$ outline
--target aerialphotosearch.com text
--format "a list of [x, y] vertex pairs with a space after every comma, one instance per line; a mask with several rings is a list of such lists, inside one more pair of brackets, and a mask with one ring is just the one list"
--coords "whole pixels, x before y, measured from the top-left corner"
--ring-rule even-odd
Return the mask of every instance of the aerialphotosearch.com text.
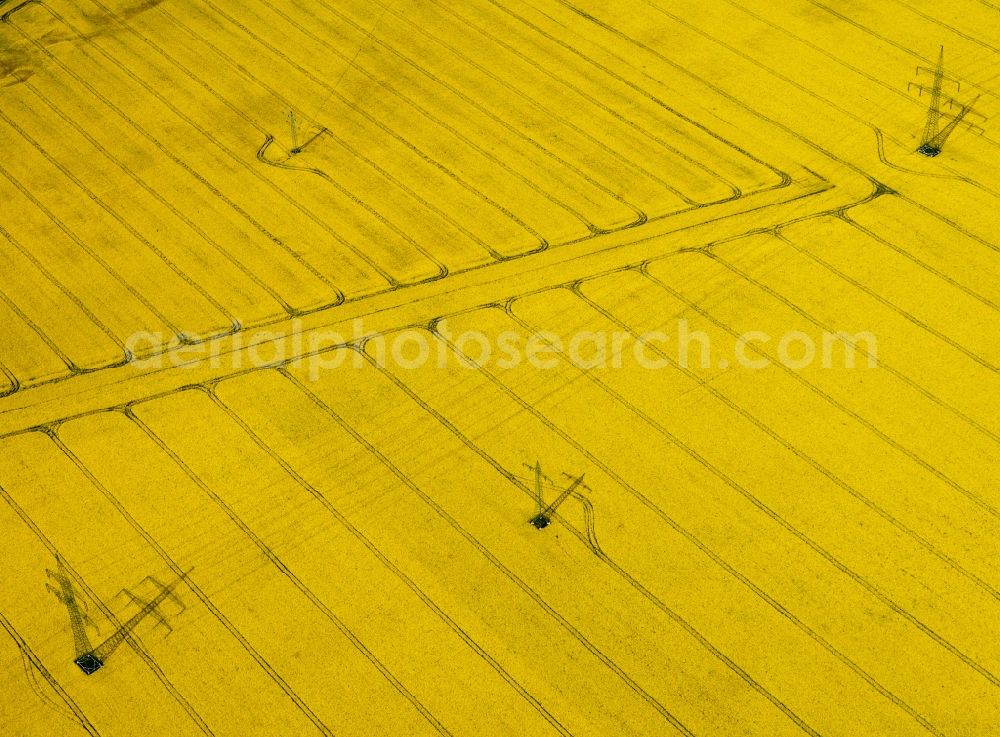
[[778, 365], [797, 371], [814, 368], [832, 369], [875, 368], [878, 364], [878, 340], [869, 331], [841, 332], [793, 330], [776, 336], [764, 331], [749, 331], [721, 340], [691, 326], [687, 319], [679, 319], [658, 330], [637, 334], [625, 331], [579, 331], [560, 334], [546, 330], [510, 330], [493, 333], [475, 330], [450, 331], [447, 320], [430, 328], [408, 328], [385, 333], [366, 330], [362, 320], [356, 319], [349, 330], [307, 329], [296, 319], [286, 331], [254, 330], [212, 340], [201, 340], [189, 335], [183, 343], [152, 332], [135, 333], [125, 346], [138, 365], [153, 368], [206, 366], [234, 371], [283, 365], [292, 360], [307, 367], [310, 376], [347, 364], [360, 367], [373, 362], [381, 366], [389, 362], [402, 369], [421, 369], [430, 366], [447, 367], [455, 364], [507, 370], [526, 364], [539, 370], [555, 369], [565, 362], [583, 370], [635, 367], [648, 370], [681, 369], [728, 369], [761, 370]]

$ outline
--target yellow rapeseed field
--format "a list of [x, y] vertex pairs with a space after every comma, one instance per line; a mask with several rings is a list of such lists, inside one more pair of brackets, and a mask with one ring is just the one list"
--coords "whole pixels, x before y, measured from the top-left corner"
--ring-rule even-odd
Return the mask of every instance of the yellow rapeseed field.
[[0, 0], [0, 737], [404, 737], [995, 737], [1000, 734], [1000, 260], [1000, 3], [978, 0]]

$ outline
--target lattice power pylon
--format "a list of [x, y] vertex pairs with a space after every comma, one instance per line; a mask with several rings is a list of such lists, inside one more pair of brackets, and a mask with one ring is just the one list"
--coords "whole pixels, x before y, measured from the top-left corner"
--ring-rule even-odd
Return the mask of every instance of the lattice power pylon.
[[[927, 93], [930, 98], [925, 126], [918, 152], [929, 157], [935, 157], [940, 154], [945, 144], [954, 131], [964, 122], [969, 129], [982, 134], [984, 129], [965, 120], [970, 114], [986, 118], [972, 108], [980, 97], [967, 104], [961, 103], [955, 98], [944, 94], [945, 84], [954, 85], [956, 94], [961, 91], [961, 82], [946, 76], [944, 72], [944, 50], [943, 45], [940, 50], [938, 64], [934, 69], [921, 66], [917, 66], [917, 75], [933, 75], [930, 86], [914, 82], [908, 88], [917, 90], [920, 97]], [[946, 113], [941, 109], [945, 106], [957, 111], [952, 113]]]

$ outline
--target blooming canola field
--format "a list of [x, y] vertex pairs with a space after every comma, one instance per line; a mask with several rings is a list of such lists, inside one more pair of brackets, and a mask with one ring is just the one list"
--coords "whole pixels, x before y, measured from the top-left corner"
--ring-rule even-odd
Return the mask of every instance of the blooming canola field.
[[582, 737], [986, 737], [1000, 728], [1000, 238], [997, 218], [1000, 7], [989, 0], [788, 0], [467, 0], [0, 0], [0, 702], [0, 735], [16, 737], [507, 735]]

